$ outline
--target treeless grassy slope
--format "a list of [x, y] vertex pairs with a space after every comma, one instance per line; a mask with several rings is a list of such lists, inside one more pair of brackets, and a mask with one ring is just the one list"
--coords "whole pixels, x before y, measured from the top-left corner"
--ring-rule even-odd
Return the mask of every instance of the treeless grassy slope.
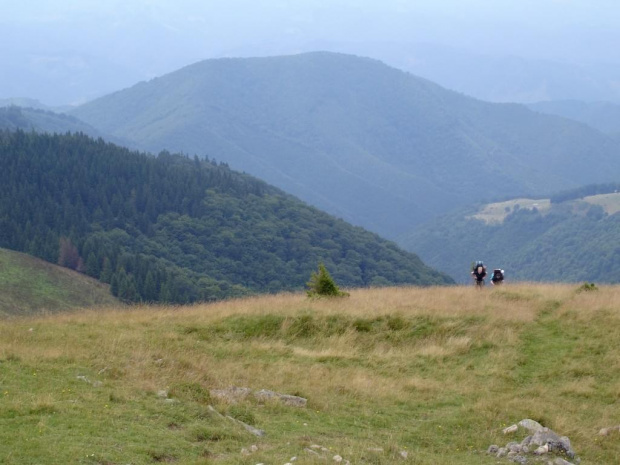
[[82, 274], [49, 263], [26, 254], [0, 248], [0, 316], [13, 316], [64, 311], [71, 309], [78, 309], [86, 307], [119, 305], [118, 301], [109, 293], [109, 286]]
[[[38, 463], [145, 464], [160, 462], [191, 464], [284, 464], [295, 456], [298, 464], [330, 463], [336, 453], [355, 464], [494, 464], [499, 461], [484, 452], [491, 443], [506, 444], [501, 428], [530, 417], [570, 438], [583, 463], [610, 464], [620, 462], [619, 436], [598, 436], [599, 428], [620, 424], [617, 405], [620, 394], [620, 287], [605, 287], [593, 292], [576, 292], [576, 286], [523, 285], [477, 291], [468, 287], [352, 290], [349, 298], [311, 301], [300, 295], [276, 295], [180, 308], [146, 307], [127, 310], [91, 311], [0, 321], [0, 462], [10, 464]], [[208, 391], [231, 386], [267, 389], [308, 398], [306, 409], [250, 399], [236, 403], [214, 399]], [[254, 437], [241, 426], [212, 412], [208, 406], [267, 432], [263, 438]], [[305, 450], [313, 445], [323, 446], [322, 458]]]

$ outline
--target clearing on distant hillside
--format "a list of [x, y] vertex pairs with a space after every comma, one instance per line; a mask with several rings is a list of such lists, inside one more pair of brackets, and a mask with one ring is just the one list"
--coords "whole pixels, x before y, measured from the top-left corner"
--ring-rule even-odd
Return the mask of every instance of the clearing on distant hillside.
[[620, 193], [614, 192], [616, 193], [602, 194], [590, 196], [585, 197], [583, 200], [588, 203], [601, 206], [607, 215], [612, 215], [620, 211]]
[[62, 267], [57, 266], [25, 254], [5, 249], [0, 249], [0, 316], [19, 316], [42, 313], [48, 313], [88, 307], [118, 306], [121, 304], [109, 293], [109, 286], [85, 275]]
[[488, 204], [481, 207], [478, 212], [470, 217], [481, 220], [488, 224], [494, 224], [502, 223], [509, 214], [520, 209], [534, 210], [535, 209], [540, 212], [549, 210], [551, 204], [549, 199], [534, 199], [521, 198], [500, 202]]

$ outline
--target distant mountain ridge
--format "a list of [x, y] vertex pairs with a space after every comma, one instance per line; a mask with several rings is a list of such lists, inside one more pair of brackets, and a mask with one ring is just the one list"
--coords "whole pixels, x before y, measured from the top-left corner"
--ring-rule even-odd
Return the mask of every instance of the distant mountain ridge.
[[486, 103], [469, 98], [370, 59], [331, 53], [311, 53], [287, 57], [207, 60], [85, 104], [71, 113], [102, 131], [131, 140], [140, 147], [156, 152], [164, 148], [215, 158], [261, 178], [329, 212], [392, 238], [440, 213], [479, 199], [565, 189], [587, 183], [608, 181], [620, 175], [619, 142], [579, 123], [536, 113], [520, 105]]
[[[107, 135], [75, 117], [70, 115], [55, 112], [41, 108], [24, 107], [15, 105], [9, 105], [4, 107], [0, 106], [0, 129], [9, 130], [15, 130], [34, 131], [42, 133], [48, 133], [52, 134], [57, 133], [61, 134], [69, 132], [78, 133], [82, 133], [94, 138], [100, 137], [112, 142], [126, 146], [132, 146], [131, 142], [112, 136]], [[27, 99], [22, 103], [29, 103]]]
[[486, 101], [495, 102], [511, 102], [527, 104], [544, 100], [580, 99], [586, 101], [613, 101], [620, 104], [620, 90], [617, 85], [617, 80], [620, 76], [620, 65], [594, 65], [586, 66], [560, 62], [506, 55], [486, 55], [469, 52], [465, 50], [433, 44], [418, 44], [406, 46], [397, 44], [392, 50], [382, 50], [382, 54], [393, 65], [418, 75], [423, 76], [446, 87]]
[[572, 100], [564, 100], [562, 101], [549, 101], [530, 104], [527, 106], [531, 109], [543, 113], [559, 116], [581, 122], [612, 136], [620, 138], [620, 104], [602, 101], [596, 102], [587, 102]]

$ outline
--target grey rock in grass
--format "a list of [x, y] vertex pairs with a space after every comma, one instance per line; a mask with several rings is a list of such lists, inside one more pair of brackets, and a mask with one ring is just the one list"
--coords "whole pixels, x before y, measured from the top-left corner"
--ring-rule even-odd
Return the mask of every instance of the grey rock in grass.
[[307, 448], [304, 449], [304, 450], [311, 455], [315, 456], [319, 456], [321, 455], [317, 452], [311, 449]]
[[499, 449], [500, 448], [496, 445], [492, 445], [487, 449], [487, 453], [490, 454], [494, 455], [498, 453]]
[[83, 375], [78, 375], [76, 378], [91, 385], [96, 388], [103, 386], [103, 384], [101, 381], [97, 381], [91, 382], [89, 378]]
[[512, 456], [510, 460], [515, 463], [522, 465], [526, 465], [527, 463], [528, 462], [526, 457], [522, 455], [516, 454], [518, 455]]
[[208, 404], [207, 408], [210, 412], [216, 415], [221, 418], [225, 418], [224, 415], [223, 415], [216, 410], [213, 406], [209, 405]]
[[215, 408], [208, 404], [207, 408], [210, 412], [216, 415], [221, 418], [225, 418], [231, 421], [244, 427], [247, 431], [256, 436], [261, 437], [266, 435], [265, 431], [253, 427], [245, 423], [230, 416], [225, 416], [218, 412]]
[[225, 389], [214, 389], [210, 391], [210, 395], [214, 398], [230, 402], [234, 402], [238, 401], [243, 400], [249, 396], [253, 391], [249, 388], [235, 387], [233, 386]]
[[616, 425], [618, 426], [606, 427], [601, 429], [598, 434], [601, 436], [606, 436], [612, 433], [613, 432], [620, 432], [620, 425]]
[[229, 402], [239, 402], [251, 396], [260, 401], [276, 400], [279, 401], [285, 405], [295, 407], [305, 407], [307, 403], [307, 399], [297, 396], [278, 393], [274, 391], [264, 389], [256, 391], [246, 387], [237, 387], [233, 386], [225, 389], [214, 389], [210, 391], [211, 397]]
[[515, 453], [518, 454], [522, 453], [522, 446], [519, 444], [515, 445], [510, 447], [510, 451]]
[[230, 416], [225, 416], [231, 421], [241, 425], [247, 431], [256, 436], [261, 437], [265, 436], [265, 431], [254, 427], [243, 422]]
[[518, 430], [518, 426], [515, 424], [503, 429], [503, 434], [510, 434], [515, 432]]
[[560, 442], [560, 436], [548, 428], [543, 428], [543, 430], [537, 432], [532, 436], [531, 443], [538, 446], [542, 446], [546, 444], [551, 441]]
[[523, 419], [518, 424], [518, 426], [524, 428], [530, 432], [535, 433], [543, 430], [544, 428], [541, 424], [533, 420], [529, 419]]
[[[517, 426], [534, 434], [525, 437], [520, 443], [513, 441], [507, 443], [505, 447], [499, 447], [496, 445], [489, 446], [487, 452], [499, 458], [504, 458], [512, 462], [521, 464], [536, 463], [544, 463], [548, 465], [577, 465], [581, 462], [572, 448], [570, 440], [567, 436], [562, 436], [532, 420], [527, 419], [520, 422]], [[608, 434], [612, 429], [603, 429], [598, 433], [602, 435]], [[536, 458], [527, 459], [532, 455], [537, 456]], [[514, 427], [508, 427], [512, 431]], [[568, 460], [574, 460], [570, 463]], [[618, 429], [620, 432], [620, 425]]]
[[406, 459], [408, 458], [408, 452], [406, 451], [400, 451], [399, 456], [400, 454], [401, 458]]
[[563, 436], [557, 441], [549, 441], [548, 444], [550, 448], [553, 452], [565, 454], [571, 459], [575, 457], [575, 454], [571, 446], [570, 440], [567, 436]]
[[565, 436], [560, 436], [553, 431], [547, 428], [542, 428], [544, 429], [534, 434], [532, 438], [532, 443], [540, 446], [547, 447], [548, 451], [558, 454], [564, 454], [570, 458], [573, 459], [576, 455], [571, 446], [570, 439]]
[[295, 407], [305, 407], [307, 403], [307, 399], [298, 396], [283, 394], [278, 393], [273, 391], [263, 389], [254, 393], [255, 398], [262, 401], [275, 399], [280, 401], [285, 405]]
[[519, 443], [515, 442], [509, 442], [505, 447], [510, 451], [508, 452], [513, 452], [517, 453], [521, 451], [521, 446]]

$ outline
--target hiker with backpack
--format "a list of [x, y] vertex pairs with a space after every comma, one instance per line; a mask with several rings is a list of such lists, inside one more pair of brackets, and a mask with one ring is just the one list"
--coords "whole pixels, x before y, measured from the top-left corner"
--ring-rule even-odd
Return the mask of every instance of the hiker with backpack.
[[472, 277], [475, 281], [476, 288], [480, 288], [484, 286], [484, 280], [487, 275], [486, 268], [482, 261], [477, 261], [474, 266], [471, 272]]
[[495, 286], [500, 285], [503, 283], [504, 279], [504, 270], [500, 269], [493, 269], [493, 274], [491, 278], [491, 283]]

